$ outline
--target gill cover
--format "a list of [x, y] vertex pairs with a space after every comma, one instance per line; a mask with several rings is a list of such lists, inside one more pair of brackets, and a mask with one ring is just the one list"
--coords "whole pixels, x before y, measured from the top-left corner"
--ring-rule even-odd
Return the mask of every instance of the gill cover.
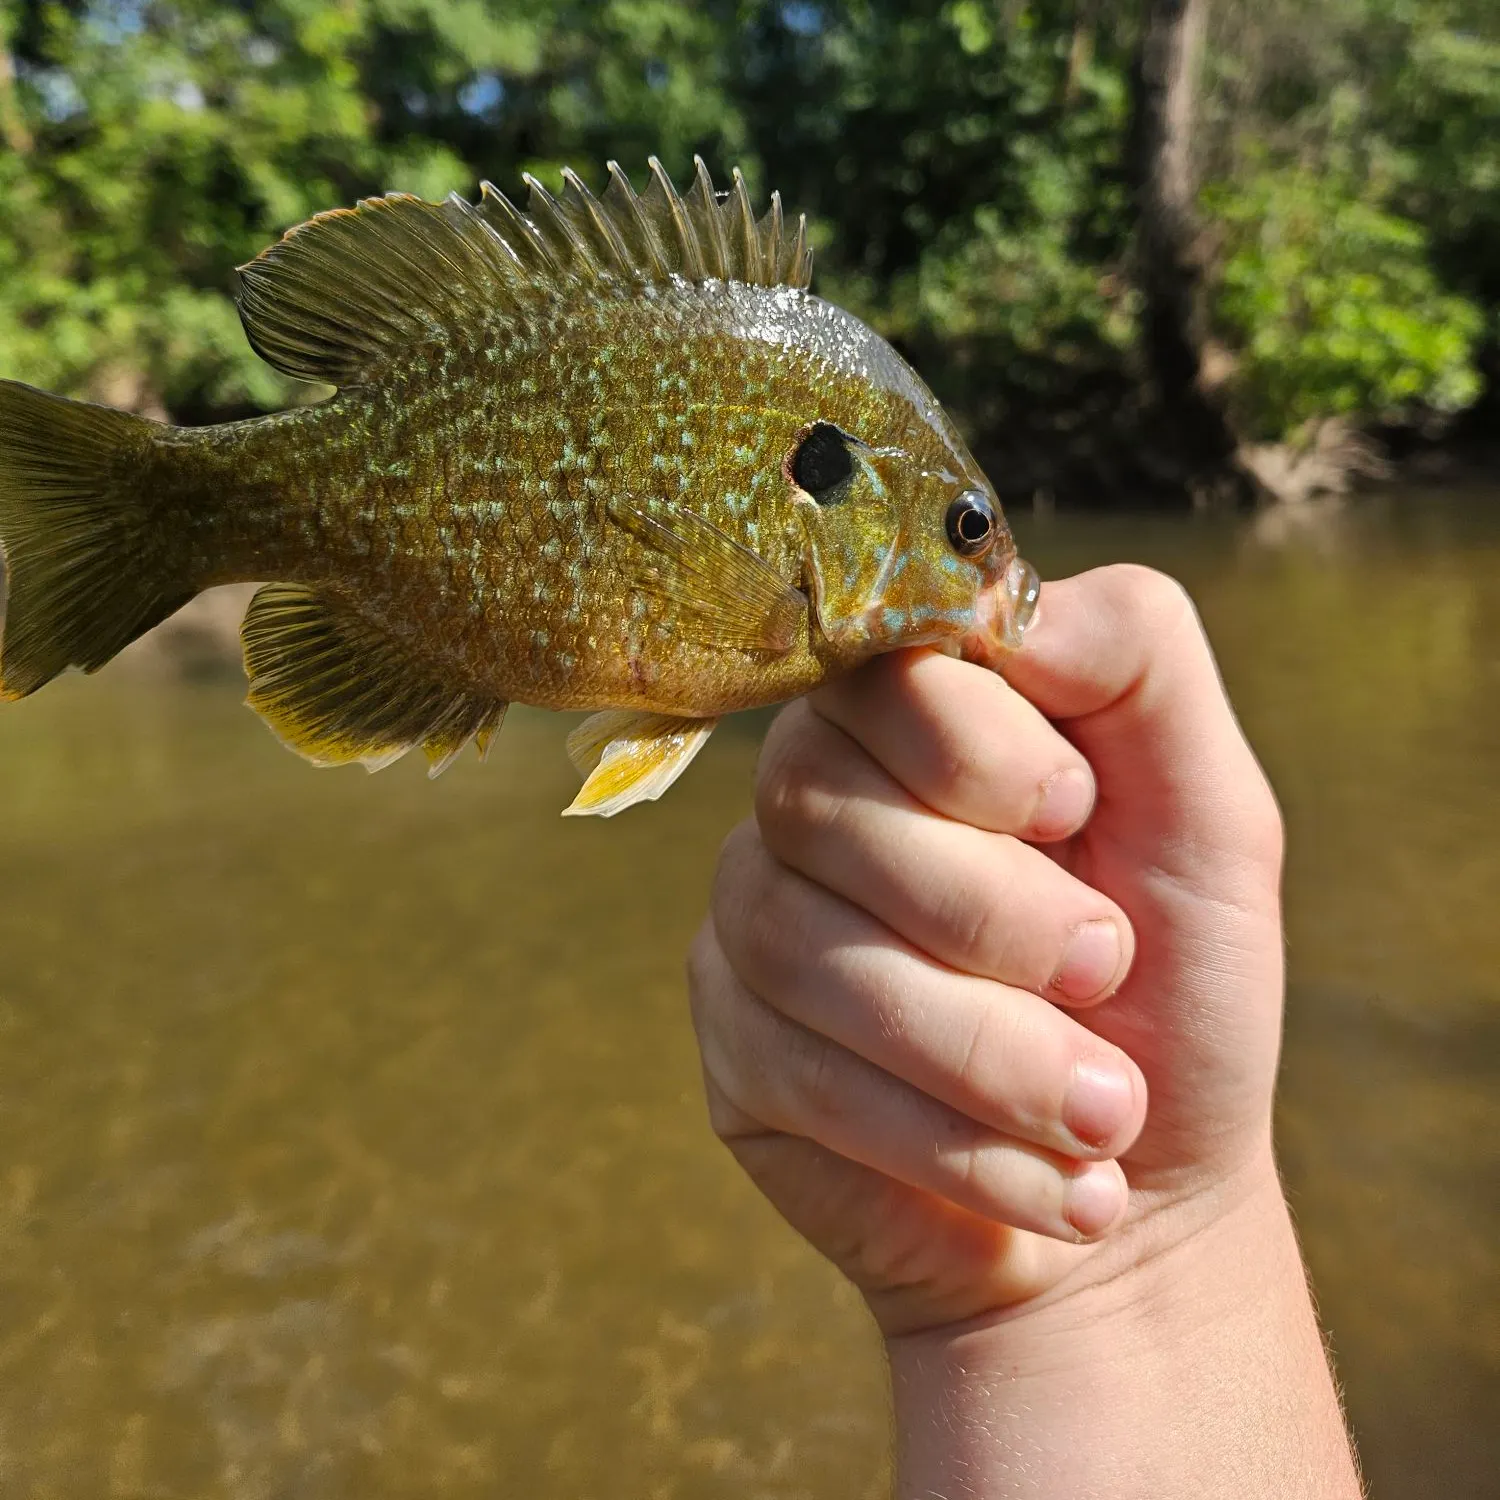
[[805, 531], [814, 607], [820, 631], [836, 647], [856, 647], [871, 638], [902, 543], [900, 521], [896, 508], [890, 504], [886, 483], [876, 464], [874, 450], [832, 424], [819, 421], [804, 428], [785, 464], [786, 476], [800, 494], [798, 510]]

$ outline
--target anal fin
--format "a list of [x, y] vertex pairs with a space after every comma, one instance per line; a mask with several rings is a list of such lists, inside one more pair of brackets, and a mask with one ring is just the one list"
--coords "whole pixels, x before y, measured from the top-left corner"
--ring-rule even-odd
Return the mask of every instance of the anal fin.
[[575, 799], [563, 816], [595, 815], [609, 817], [639, 802], [659, 798], [688, 766], [714, 730], [717, 719], [694, 719], [634, 711], [610, 710], [594, 714], [571, 732], [567, 741], [568, 753], [576, 768], [588, 778]]
[[376, 771], [419, 745], [429, 760], [429, 776], [439, 775], [471, 741], [478, 741], [482, 756], [505, 714], [507, 703], [445, 680], [441, 673], [335, 593], [287, 584], [270, 584], [256, 592], [241, 630], [250, 704], [289, 747], [321, 767], [357, 763]]

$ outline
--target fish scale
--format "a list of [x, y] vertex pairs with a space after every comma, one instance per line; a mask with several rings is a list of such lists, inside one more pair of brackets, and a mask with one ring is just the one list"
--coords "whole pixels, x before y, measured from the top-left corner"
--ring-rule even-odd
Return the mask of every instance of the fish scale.
[[1035, 576], [1017, 557], [992, 489], [930, 392], [894, 350], [852, 315], [809, 294], [805, 225], [785, 222], [778, 199], [757, 219], [741, 177], [721, 196], [700, 161], [693, 190], [681, 197], [655, 162], [650, 190], [638, 196], [614, 165], [602, 200], [569, 173], [560, 198], [533, 183], [525, 214], [486, 184], [478, 204], [392, 196], [314, 217], [241, 270], [240, 312], [253, 347], [284, 373], [336, 387], [327, 401], [260, 420], [199, 429], [168, 428], [0, 381], [0, 533], [11, 574], [11, 614], [0, 649], [0, 693], [20, 698], [69, 665], [91, 670], [194, 592], [218, 582], [272, 578], [253, 601], [243, 630], [251, 702], [287, 744], [317, 763], [382, 765], [419, 746], [439, 771], [471, 740], [486, 749], [510, 701], [597, 711], [568, 745], [587, 782], [570, 811], [609, 813], [664, 791], [726, 712], [792, 698], [879, 652], [919, 644], [986, 652], [1016, 641], [1035, 600]]

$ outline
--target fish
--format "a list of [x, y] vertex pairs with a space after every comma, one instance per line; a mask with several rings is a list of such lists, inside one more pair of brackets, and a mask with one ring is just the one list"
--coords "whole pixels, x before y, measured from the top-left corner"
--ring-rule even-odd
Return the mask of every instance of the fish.
[[326, 398], [241, 422], [184, 428], [0, 380], [0, 533], [10, 588], [0, 648], [0, 700], [20, 700], [70, 667], [92, 673], [206, 587], [260, 581], [240, 631], [251, 705], [285, 744], [315, 764], [382, 767], [419, 747], [436, 776], [472, 743], [485, 755], [511, 702], [590, 713], [566, 741], [584, 784], [566, 814], [610, 815], [663, 794], [728, 713], [794, 699], [882, 652], [921, 645], [977, 656], [1015, 648], [1037, 602], [1037, 573], [1019, 558], [996, 493], [931, 391], [897, 350], [854, 315], [813, 294], [806, 216], [786, 217], [778, 193], [758, 217], [740, 170], [720, 192], [700, 157], [684, 194], [653, 157], [642, 194], [613, 161], [600, 196], [568, 169], [558, 195], [527, 174], [524, 211], [487, 182], [475, 202], [391, 194], [315, 215], [238, 269], [237, 302], [248, 343], [283, 375], [334, 388]]

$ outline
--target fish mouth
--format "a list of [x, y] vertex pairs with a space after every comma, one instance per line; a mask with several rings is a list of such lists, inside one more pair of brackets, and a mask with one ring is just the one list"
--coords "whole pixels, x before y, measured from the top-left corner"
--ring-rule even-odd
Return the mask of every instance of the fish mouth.
[[977, 601], [974, 626], [964, 643], [966, 655], [974, 655], [982, 659], [1000, 651], [1014, 651], [1021, 647], [1025, 632], [1034, 619], [1040, 591], [1040, 579], [1035, 569], [1019, 557], [1013, 557], [998, 585], [983, 590]]

